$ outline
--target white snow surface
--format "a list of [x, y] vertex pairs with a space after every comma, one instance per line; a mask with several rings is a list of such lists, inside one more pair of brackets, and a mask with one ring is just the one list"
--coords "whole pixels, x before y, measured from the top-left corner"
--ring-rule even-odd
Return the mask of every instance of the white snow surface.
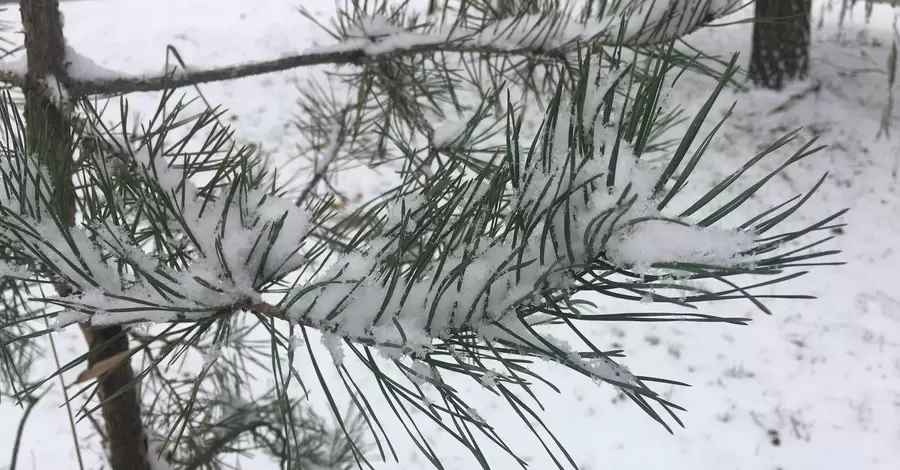
[[[823, 29], [815, 30], [811, 79], [781, 92], [727, 90], [716, 112], [723, 113], [733, 99], [739, 103], [699, 168], [697, 184], [721, 178], [767, 143], [800, 124], [808, 126], [805, 135], [819, 135], [830, 148], [769, 186], [763, 202], [780, 201], [808, 188], [824, 170], [831, 175], [796, 223], [808, 222], [829, 211], [851, 206], [846, 232], [836, 234], [835, 244], [848, 266], [822, 268], [774, 290], [817, 294], [817, 301], [771, 301], [773, 317], [759, 317], [750, 303], [717, 304], [715, 313], [756, 317], [750, 327], [675, 325], [601, 325], [585, 328], [588, 334], [628, 351], [627, 364], [633, 369], [693, 383], [692, 389], [672, 388], [666, 396], [687, 408], [686, 427], [670, 435], [607, 387], [599, 387], [557, 367], [536, 365], [543, 376], [561, 388], [561, 396], [549, 391], [541, 396], [548, 412], [543, 415], [583, 469], [696, 469], [827, 468], [894, 469], [900, 459], [900, 296], [896, 292], [896, 266], [900, 265], [900, 195], [897, 188], [900, 123], [895, 119], [892, 135], [875, 140], [884, 99], [885, 77], [872, 72], [885, 64], [890, 42], [890, 10], [878, 6], [871, 25], [864, 29], [861, 8], [839, 33], [834, 15], [818, 0], [813, 11], [826, 13]], [[329, 42], [292, 10], [296, 4], [286, 1], [201, 0], [192, 2], [123, 0], [63, 3], [69, 45], [104, 69], [128, 71], [160, 68], [166, 43], [176, 45], [191, 65], [219, 64], [305, 49], [310, 42]], [[286, 131], [296, 79], [314, 71], [303, 70], [205, 86], [203, 91], [211, 101], [231, 108], [242, 136], [272, 150], [288, 149], [292, 137]], [[72, 468], [75, 457], [59, 390], [55, 389], [36, 408], [26, 427], [20, 468]], [[535, 468], [552, 468], [551, 463], [506, 406], [475, 383], [453, 383]], [[694, 45], [725, 55], [739, 49], [749, 58], [750, 27], [740, 24], [694, 34]], [[671, 99], [695, 110], [703, 103], [711, 86], [710, 81], [685, 74]], [[447, 436], [430, 432], [430, 442], [452, 467], [473, 468], [475, 462]], [[431, 465], [405, 443], [397, 426], [400, 463], [379, 464], [380, 469], [426, 469]], [[81, 354], [84, 343], [75, 331], [57, 337], [63, 354]], [[0, 427], [0, 462], [6, 462], [14, 439], [15, 425]], [[0, 402], [0, 422], [15, 424], [23, 411], [11, 401]], [[364, 172], [356, 190], [364, 194], [385, 186], [381, 176]], [[622, 247], [622, 261], [658, 260], [667, 253], [631, 251]], [[806, 93], [784, 111], [770, 114], [771, 110], [808, 89], [813, 80], [823, 83], [819, 93]], [[87, 467], [98, 468], [103, 459], [99, 446], [85, 444]], [[155, 99], [150, 94], [136, 97], [131, 106], [150, 113]], [[635, 306], [602, 300], [601, 309], [612, 313]], [[498, 469], [518, 468], [499, 454], [488, 454]], [[258, 458], [243, 467], [254, 470], [278, 467]], [[331, 3], [322, 1], [322, 19], [327, 19]], [[19, 12], [11, 8], [5, 18], [14, 21]], [[90, 425], [79, 429], [89, 443]]]

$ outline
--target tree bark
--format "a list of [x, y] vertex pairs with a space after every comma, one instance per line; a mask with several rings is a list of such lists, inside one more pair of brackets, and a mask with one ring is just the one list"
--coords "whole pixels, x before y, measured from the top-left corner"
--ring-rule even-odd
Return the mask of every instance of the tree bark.
[[806, 78], [808, 73], [809, 63], [811, 5], [811, 0], [755, 0], [755, 20], [753, 28], [753, 39], [751, 60], [749, 72], [750, 78], [756, 85], [772, 89], [781, 89], [788, 81]]
[[[75, 222], [76, 196], [72, 181], [74, 138], [68, 115], [70, 104], [65, 102], [64, 86], [68, 81], [65, 69], [65, 43], [57, 0], [21, 0], [20, 7], [25, 36], [28, 70], [24, 85], [27, 153], [36, 156], [47, 168], [54, 184], [52, 198], [57, 217], [71, 225]], [[128, 360], [121, 365], [98, 378], [98, 395], [102, 403], [101, 408], [107, 430], [109, 458], [112, 470], [149, 470], [146, 436], [143, 429], [138, 391], [133, 383], [134, 375]], [[119, 326], [97, 328], [87, 327], [83, 331], [89, 347], [88, 360], [89, 366], [128, 349], [128, 334]], [[70, 294], [68, 286], [61, 283], [57, 288], [61, 297]]]

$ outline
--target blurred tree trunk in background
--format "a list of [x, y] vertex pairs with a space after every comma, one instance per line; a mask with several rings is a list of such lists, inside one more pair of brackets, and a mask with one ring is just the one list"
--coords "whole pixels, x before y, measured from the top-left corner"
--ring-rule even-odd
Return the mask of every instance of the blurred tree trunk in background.
[[[63, 34], [63, 23], [58, 0], [21, 0], [20, 7], [27, 58], [27, 71], [25, 89], [26, 146], [48, 170], [52, 178], [54, 206], [60, 211], [55, 215], [70, 225], [75, 224], [76, 196], [72, 180], [74, 140], [69, 118], [71, 104], [63, 92], [68, 82], [65, 61], [65, 40]], [[140, 403], [129, 355], [98, 377], [98, 397], [106, 426], [107, 449], [112, 470], [149, 470], [146, 436], [141, 419]], [[90, 367], [99, 366], [128, 352], [128, 335], [121, 325], [101, 327], [84, 327], [83, 331], [89, 347], [88, 362]], [[71, 289], [65, 282], [56, 287], [60, 298], [71, 294]]]
[[805, 78], [808, 72], [809, 64], [811, 0], [756, 0], [755, 5], [755, 18], [751, 60], [749, 72], [751, 80], [759, 86], [774, 89], [781, 89], [788, 81]]

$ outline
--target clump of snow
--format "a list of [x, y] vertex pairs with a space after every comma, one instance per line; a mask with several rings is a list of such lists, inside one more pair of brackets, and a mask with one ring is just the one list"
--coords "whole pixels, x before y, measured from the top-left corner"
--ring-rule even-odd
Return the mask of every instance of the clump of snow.
[[305, 341], [302, 336], [296, 335], [291, 335], [288, 345], [289, 349], [292, 351], [305, 346]]
[[98, 64], [92, 59], [80, 53], [73, 48], [67, 45], [65, 51], [65, 60], [66, 72], [71, 79], [88, 81], [97, 80], [112, 80], [131, 76], [126, 73], [109, 69]]
[[324, 333], [321, 340], [323, 345], [326, 347], [335, 365], [341, 365], [344, 359], [343, 340], [341, 336], [329, 333]]
[[634, 267], [643, 270], [649, 269], [653, 264], [671, 262], [691, 263], [722, 266], [732, 265], [738, 260], [738, 256], [752, 248], [754, 241], [754, 236], [752, 232], [696, 226], [677, 221], [653, 219], [638, 222], [618, 230], [606, 244], [606, 256], [617, 265]]
[[64, 109], [70, 105], [71, 101], [68, 90], [62, 82], [58, 80], [56, 76], [52, 74], [48, 74], [44, 79], [44, 85], [47, 96], [54, 105], [61, 109]]

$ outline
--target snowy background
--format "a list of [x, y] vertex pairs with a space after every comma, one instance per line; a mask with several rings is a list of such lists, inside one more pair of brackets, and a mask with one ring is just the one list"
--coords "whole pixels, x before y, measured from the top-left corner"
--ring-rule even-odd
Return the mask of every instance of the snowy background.
[[[610, 388], [589, 383], [550, 365], [539, 368], [563, 393], [546, 401], [546, 419], [584, 469], [900, 469], [900, 225], [900, 122], [895, 118], [891, 135], [875, 139], [886, 96], [884, 69], [891, 42], [893, 10], [879, 6], [866, 26], [861, 6], [839, 31], [836, 12], [815, 1], [814, 31], [811, 78], [781, 92], [728, 90], [718, 102], [717, 118], [734, 101], [738, 104], [705, 159], [698, 181], [711, 180], [728, 172], [787, 131], [803, 125], [805, 137], [817, 136], [830, 147], [770, 185], [763, 197], [778, 202], [807, 189], [825, 171], [829, 179], [796, 224], [848, 207], [852, 209], [844, 219], [848, 226], [830, 246], [841, 249], [846, 266], [822, 268], [777, 290], [818, 295], [817, 300], [772, 302], [773, 317], [761, 316], [748, 301], [708, 306], [710, 313], [755, 318], [750, 326], [697, 325], [596, 327], [590, 333], [602, 344], [626, 349], [631, 370], [689, 382], [693, 388], [672, 388], [669, 398], [686, 407], [685, 427], [670, 435]], [[86, 0], [62, 3], [68, 44], [106, 68], [131, 72], [159, 70], [164, 64], [167, 44], [174, 46], [189, 65], [221, 65], [301, 51], [327, 38], [297, 12], [298, 0]], [[242, 139], [256, 143], [279, 158], [288, 158], [298, 135], [291, 127], [299, 83], [320, 70], [307, 69], [201, 86], [209, 101], [225, 106]], [[60, 392], [56, 388], [36, 408], [26, 427], [20, 465], [22, 469], [74, 468], [75, 456]], [[463, 385], [485, 418], [498, 424], [512, 446], [537, 469], [553, 468], [542, 451], [505, 406], [471, 384]], [[749, 59], [750, 25], [739, 24], [703, 30], [689, 39], [702, 50], [726, 56], [735, 51]], [[710, 80], [687, 75], [672, 89], [670, 101], [696, 111], [712, 87]], [[10, 401], [0, 402], [0, 469], [8, 461], [21, 409]], [[476, 463], [448, 438], [435, 433], [432, 441], [451, 468], [474, 468]], [[357, 173], [343, 181], [363, 196], [390, 184], [391, 174]], [[381, 469], [431, 468], [410, 445], [400, 451], [400, 463], [380, 464]], [[63, 357], [83, 353], [83, 342], [76, 331], [58, 336]], [[327, 19], [333, 8], [329, 0], [304, 0], [304, 6]], [[157, 101], [151, 94], [131, 97], [132, 108], [149, 112]], [[98, 449], [85, 449], [87, 468], [102, 467]], [[0, 14], [1, 19], [18, 24], [18, 10], [13, 6]], [[252, 470], [278, 468], [262, 459], [243, 466]], [[515, 468], [509, 460], [497, 457], [497, 469]], [[752, 204], [742, 214], [754, 213]]]

